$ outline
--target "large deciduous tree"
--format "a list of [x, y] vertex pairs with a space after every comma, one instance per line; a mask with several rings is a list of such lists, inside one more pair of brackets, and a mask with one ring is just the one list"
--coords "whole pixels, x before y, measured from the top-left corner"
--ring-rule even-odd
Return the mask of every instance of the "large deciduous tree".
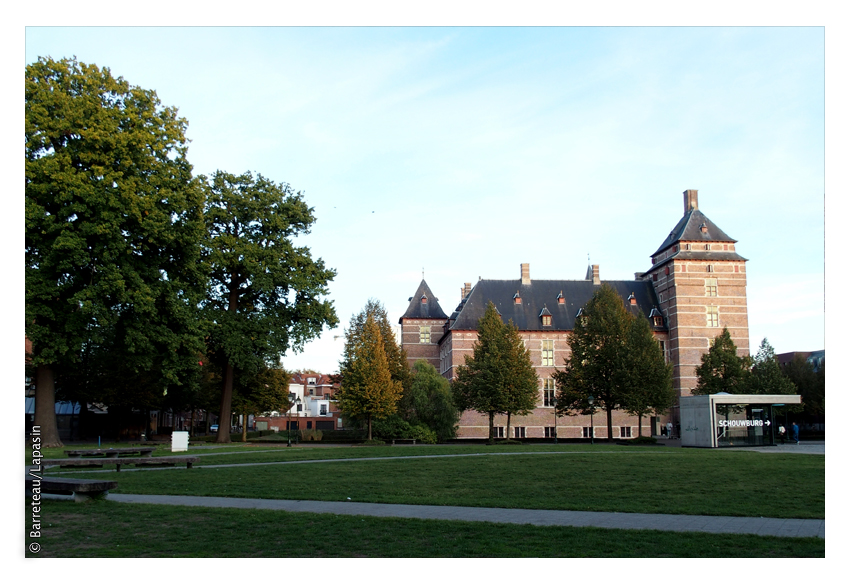
[[324, 326], [333, 327], [338, 321], [332, 303], [322, 297], [328, 294], [327, 285], [335, 275], [335, 271], [326, 267], [321, 259], [313, 259], [308, 248], [296, 246], [293, 240], [296, 236], [308, 233], [315, 220], [312, 208], [286, 183], [277, 184], [261, 176], [248, 173], [238, 176], [218, 171], [211, 178], [203, 177], [206, 194], [205, 218], [207, 233], [204, 258], [210, 274], [210, 284], [204, 308], [210, 325], [209, 342], [215, 354], [220, 355], [223, 373], [219, 427], [217, 442], [229, 442], [231, 405], [235, 375], [253, 375], [266, 363], [280, 358], [287, 350], [301, 350], [305, 342], [320, 334]]
[[162, 393], [171, 384], [178, 384], [195, 367], [203, 346], [195, 312], [203, 286], [203, 275], [198, 271], [199, 241], [203, 233], [202, 193], [192, 179], [190, 165], [186, 158], [185, 121], [174, 108], [162, 107], [155, 93], [129, 84], [106, 69], [68, 59], [42, 58], [26, 67], [25, 91], [26, 299], [26, 337], [32, 341], [32, 363], [36, 370], [36, 419], [46, 446], [60, 446], [54, 411], [54, 373], [57, 368], [79, 362], [86, 351], [108, 353], [131, 374], [144, 372]]
[[724, 392], [732, 394], [743, 394], [748, 392], [750, 387], [750, 371], [751, 359], [747, 356], [738, 356], [737, 349], [727, 328], [725, 326], [722, 332], [712, 342], [708, 351], [701, 356], [701, 365], [696, 368], [697, 385], [693, 393], [699, 395], [714, 394]]
[[651, 414], [660, 415], [666, 413], [676, 400], [676, 392], [672, 385], [672, 365], [665, 362], [663, 352], [653, 334], [647, 318], [641, 314], [632, 318], [629, 329], [628, 346], [629, 387], [626, 391], [621, 409], [638, 418], [638, 435], [642, 437], [642, 418]]
[[473, 347], [473, 356], [464, 355], [464, 364], [459, 367], [453, 385], [455, 402], [461, 411], [471, 409], [487, 415], [489, 427], [489, 443], [494, 443], [494, 419], [496, 414], [522, 414], [533, 408], [533, 404], [529, 406], [529, 396], [533, 393], [536, 400], [538, 380], [531, 364], [528, 353], [519, 337], [515, 326], [511, 323], [505, 324], [493, 303], [489, 302], [484, 314], [478, 323], [478, 337]]
[[783, 368], [783, 374], [795, 385], [795, 393], [801, 395], [805, 414], [818, 418], [824, 416], [825, 410], [825, 370], [822, 365], [817, 372], [814, 367], [803, 355], [798, 354]]
[[[628, 312], [622, 299], [612, 287], [603, 283], [583, 309], [569, 338], [571, 353], [565, 362], [565, 368], [552, 374], [558, 384], [556, 412], [562, 415], [588, 414], [597, 407], [606, 411], [608, 440], [613, 441], [613, 411], [622, 408], [641, 416], [657, 407], [663, 410], [667, 405], [670, 370], [666, 364], [648, 326]], [[587, 399], [591, 396], [595, 398], [592, 406]]]
[[370, 313], [359, 330], [347, 329], [346, 334], [345, 360], [340, 369], [341, 384], [336, 396], [340, 411], [347, 416], [359, 420], [365, 420], [368, 430], [368, 440], [372, 439], [372, 419], [382, 419], [395, 413], [403, 391], [401, 382], [393, 379], [384, 348], [384, 340], [379, 325]]

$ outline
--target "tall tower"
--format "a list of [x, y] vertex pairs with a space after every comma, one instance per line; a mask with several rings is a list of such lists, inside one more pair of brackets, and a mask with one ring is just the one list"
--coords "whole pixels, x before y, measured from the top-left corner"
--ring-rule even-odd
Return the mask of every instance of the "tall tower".
[[409, 305], [406, 311], [399, 320], [402, 329], [401, 340], [401, 346], [407, 352], [408, 365], [412, 366], [417, 359], [423, 359], [439, 370], [440, 364], [440, 349], [438, 343], [443, 334], [447, 316], [440, 307], [437, 299], [423, 278], [413, 297], [409, 297]]
[[[695, 370], [701, 363], [701, 356], [707, 352], [712, 341], [726, 326], [741, 356], [749, 354], [745, 259], [735, 251], [736, 241], [727, 235], [699, 210], [697, 190], [685, 190], [684, 194], [684, 215], [652, 257], [652, 268], [642, 276], [652, 281], [669, 330], [668, 357], [673, 365], [673, 383], [680, 396], [690, 396], [697, 383]], [[678, 412], [674, 412], [674, 418], [678, 419]]]

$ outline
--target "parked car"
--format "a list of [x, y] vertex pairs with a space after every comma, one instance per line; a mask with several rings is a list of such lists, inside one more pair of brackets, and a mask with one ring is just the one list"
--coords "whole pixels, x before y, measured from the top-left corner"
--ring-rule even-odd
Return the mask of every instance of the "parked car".
[[210, 426], [210, 432], [215, 433], [217, 433], [219, 426], [218, 424], [214, 424]]

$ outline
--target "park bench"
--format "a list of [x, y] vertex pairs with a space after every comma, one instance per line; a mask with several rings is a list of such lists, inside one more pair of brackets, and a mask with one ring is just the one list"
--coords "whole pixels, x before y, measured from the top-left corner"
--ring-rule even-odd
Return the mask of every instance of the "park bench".
[[133, 465], [137, 467], [150, 466], [174, 466], [177, 464], [186, 464], [188, 468], [192, 468], [193, 463], [198, 462], [200, 457], [194, 456], [164, 456], [162, 457], [120, 458], [121, 457], [105, 458], [80, 458], [44, 460], [42, 464], [46, 467], [58, 466], [62, 468], [73, 467], [101, 467], [107, 465], [116, 467], [116, 471], [120, 471], [121, 465]]
[[410, 444], [415, 445], [416, 443], [416, 439], [393, 439], [391, 445], [396, 445], [396, 443], [403, 444]]
[[34, 487], [39, 488], [41, 493], [74, 495], [75, 502], [82, 502], [96, 498], [105, 498], [109, 490], [117, 487], [117, 481], [90, 480], [88, 479], [75, 479], [57, 478], [53, 477], [47, 478], [35, 479], [31, 477], [26, 477], [26, 488], [30, 493]]
[[85, 449], [67, 450], [63, 451], [71, 458], [90, 457], [98, 457], [103, 456], [107, 458], [115, 458], [124, 455], [128, 455], [137, 454], [143, 457], [150, 457], [152, 453], [157, 448], [153, 447], [143, 447], [139, 448], [120, 448], [98, 449]]

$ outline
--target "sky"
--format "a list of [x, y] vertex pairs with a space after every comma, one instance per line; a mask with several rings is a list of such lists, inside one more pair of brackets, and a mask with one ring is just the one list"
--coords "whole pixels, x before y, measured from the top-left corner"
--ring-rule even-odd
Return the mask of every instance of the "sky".
[[458, 304], [463, 283], [486, 279], [519, 279], [521, 263], [530, 263], [531, 279], [583, 279], [589, 262], [599, 264], [602, 280], [630, 280], [651, 267], [650, 257], [683, 215], [682, 191], [698, 188], [700, 210], [737, 242], [737, 252], [747, 259], [750, 352], [766, 337], [778, 353], [824, 349], [825, 181], [825, 32], [819, 27], [29, 27], [25, 30], [25, 60], [71, 57], [106, 68], [138, 87], [155, 90], [163, 105], [176, 107], [188, 121], [189, 159], [197, 174], [253, 172], [302, 192], [318, 219], [309, 234], [297, 239], [338, 273], [328, 289], [341, 323], [297, 353], [283, 356], [284, 368], [337, 371], [347, 322], [371, 298], [381, 301], [396, 324], [423, 276], [448, 315]]

